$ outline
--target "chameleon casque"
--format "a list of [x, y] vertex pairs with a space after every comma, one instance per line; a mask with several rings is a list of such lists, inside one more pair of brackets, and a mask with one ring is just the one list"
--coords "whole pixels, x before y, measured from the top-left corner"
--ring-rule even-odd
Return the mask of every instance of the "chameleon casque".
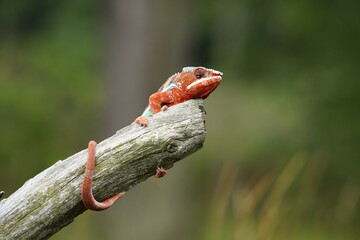
[[[136, 123], [144, 127], [148, 126], [148, 117], [149, 117], [172, 106], [186, 101], [192, 99], [200, 98], [205, 99], [214, 91], [221, 82], [223, 74], [219, 71], [202, 67], [184, 67], [180, 73], [177, 73], [168, 78], [158, 91], [153, 94], [149, 97], [149, 103], [142, 115], [135, 120]], [[112, 206], [114, 202], [123, 196], [125, 192], [119, 193], [102, 202], [95, 201], [92, 191], [92, 180], [95, 163], [95, 157], [96, 141], [90, 141], [88, 147], [88, 156], [84, 178], [82, 185], [82, 200], [86, 208], [97, 211], [104, 210]], [[158, 178], [162, 177], [166, 174], [166, 170], [160, 167], [159, 166], [154, 176]]]

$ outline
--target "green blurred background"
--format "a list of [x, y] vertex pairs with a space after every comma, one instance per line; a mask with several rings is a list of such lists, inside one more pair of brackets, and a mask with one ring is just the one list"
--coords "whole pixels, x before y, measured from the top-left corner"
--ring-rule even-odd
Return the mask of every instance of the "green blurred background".
[[151, 179], [135, 187], [115, 206], [104, 212], [86, 212], [50, 239], [226, 239], [358, 239], [360, 216], [359, 206], [360, 190], [360, 73], [360, 1], [351, 0], [337, 1], [295, 1], [223, 0], [170, 1], [164, 0], [49, 1], [39, 0], [17, 1], [5, 0], [0, 3], [0, 190], [5, 190], [7, 197], [27, 180], [59, 160], [67, 157], [85, 148], [89, 140], [101, 141], [132, 122], [144, 109], [148, 98], [169, 76], [187, 66], [204, 66], [224, 72], [223, 82], [205, 103], [207, 114], [207, 138], [203, 149], [175, 165], [164, 179]]

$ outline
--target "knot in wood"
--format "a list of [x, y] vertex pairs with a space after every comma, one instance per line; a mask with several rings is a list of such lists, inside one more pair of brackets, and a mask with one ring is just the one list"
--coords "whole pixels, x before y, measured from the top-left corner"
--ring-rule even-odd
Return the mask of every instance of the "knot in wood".
[[171, 142], [169, 143], [168, 143], [166, 147], [166, 151], [171, 152], [169, 153], [173, 153], [177, 151], [178, 147], [176, 143], [175, 142]]

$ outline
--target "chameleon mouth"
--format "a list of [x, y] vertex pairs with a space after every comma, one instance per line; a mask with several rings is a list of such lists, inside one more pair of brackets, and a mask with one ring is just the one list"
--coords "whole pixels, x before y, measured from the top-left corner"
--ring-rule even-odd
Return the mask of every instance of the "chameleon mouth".
[[217, 72], [220, 74], [217, 76], [213, 76], [205, 78], [199, 79], [195, 81], [188, 86], [187, 85], [187, 89], [189, 89], [193, 86], [197, 84], [201, 84], [200, 83], [204, 85], [209, 84], [220, 82], [222, 79], [221, 75], [223, 74], [221, 72]]

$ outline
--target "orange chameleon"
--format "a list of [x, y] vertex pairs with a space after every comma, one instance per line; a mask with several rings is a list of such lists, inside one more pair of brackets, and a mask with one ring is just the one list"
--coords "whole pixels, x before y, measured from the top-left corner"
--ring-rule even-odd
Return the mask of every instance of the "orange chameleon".
[[[182, 72], [173, 75], [162, 85], [158, 91], [149, 97], [149, 104], [141, 116], [134, 121], [145, 128], [148, 124], [148, 117], [151, 116], [172, 106], [186, 101], [192, 99], [200, 98], [205, 99], [215, 90], [222, 80], [222, 73], [218, 71], [201, 67], [184, 67]], [[112, 206], [114, 202], [123, 196], [125, 192], [119, 193], [102, 202], [96, 201], [92, 193], [92, 180], [95, 163], [95, 155], [96, 141], [90, 141], [88, 147], [88, 159], [86, 164], [86, 168], [82, 185], [82, 200], [86, 208], [97, 211], [104, 210]], [[164, 176], [166, 174], [166, 170], [162, 168], [158, 168], [154, 176], [159, 178]]]

